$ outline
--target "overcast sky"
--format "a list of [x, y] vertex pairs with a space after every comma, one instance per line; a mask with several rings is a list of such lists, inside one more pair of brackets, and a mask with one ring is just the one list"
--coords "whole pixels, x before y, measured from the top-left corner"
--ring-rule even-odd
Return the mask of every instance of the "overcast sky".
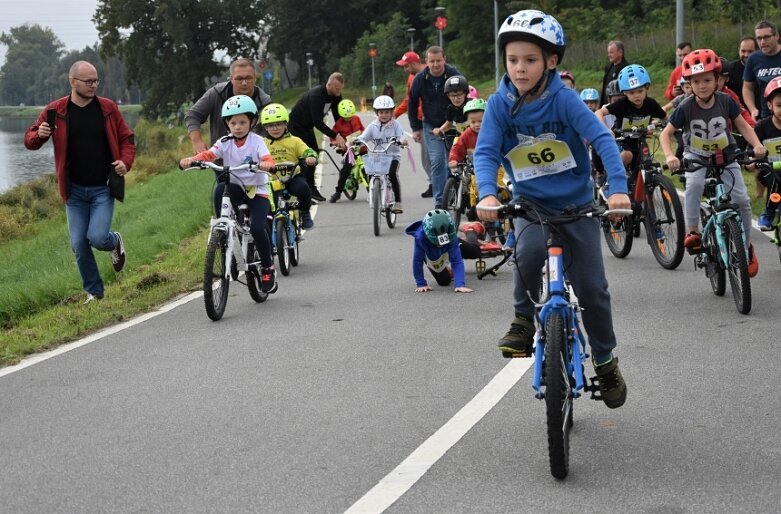
[[[0, 32], [9, 32], [10, 28], [29, 23], [51, 28], [54, 33], [63, 43], [66, 50], [79, 50], [92, 45], [98, 41], [98, 36], [96, 28], [91, 20], [97, 7], [98, 0], [0, 0]], [[0, 43], [0, 64], [5, 63], [6, 46]]]

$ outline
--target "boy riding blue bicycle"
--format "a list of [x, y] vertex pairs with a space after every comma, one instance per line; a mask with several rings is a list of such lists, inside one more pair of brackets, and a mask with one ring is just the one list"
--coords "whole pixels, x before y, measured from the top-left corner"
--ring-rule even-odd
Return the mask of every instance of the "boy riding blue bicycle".
[[[474, 156], [475, 168], [481, 199], [477, 207], [478, 216], [485, 221], [497, 220], [496, 210], [501, 204], [497, 197], [496, 172], [502, 163], [510, 175], [515, 197], [538, 206], [542, 212], [561, 212], [572, 206], [581, 207], [593, 205], [593, 186], [589, 156], [583, 141], [587, 138], [604, 160], [610, 191], [607, 204], [610, 209], [627, 209], [631, 206], [627, 191], [626, 175], [613, 137], [582, 101], [575, 90], [565, 87], [556, 71], [566, 47], [563, 29], [554, 17], [537, 10], [524, 10], [508, 17], [499, 29], [498, 38], [506, 72], [496, 93], [489, 98]], [[590, 218], [581, 218], [561, 228], [566, 241], [565, 255], [567, 275], [583, 308], [582, 315], [603, 400], [610, 409], [620, 407], [626, 400], [626, 386], [613, 353], [616, 343], [612, 320], [611, 304], [602, 259], [599, 220]], [[541, 270], [547, 259], [547, 229], [519, 217], [514, 220], [517, 239], [514, 273], [515, 288], [513, 298], [515, 316], [507, 333], [499, 342], [500, 352], [511, 357], [532, 356], [535, 330], [535, 297], [541, 289]]]

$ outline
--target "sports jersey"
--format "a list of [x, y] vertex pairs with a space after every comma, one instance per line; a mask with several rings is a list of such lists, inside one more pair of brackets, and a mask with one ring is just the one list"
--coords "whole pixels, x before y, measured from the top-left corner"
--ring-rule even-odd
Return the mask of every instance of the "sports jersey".
[[[251, 131], [238, 147], [236, 138], [230, 135], [219, 139], [208, 151], [197, 154], [193, 159], [213, 161], [221, 158], [225, 166], [238, 166], [242, 164], [263, 162], [274, 164], [262, 137]], [[244, 170], [231, 175], [231, 182], [236, 183], [245, 187], [256, 186], [255, 195], [268, 196], [267, 185], [269, 178], [267, 174]]]
[[[396, 119], [392, 119], [388, 122], [383, 124], [377, 118], [369, 124], [361, 135], [357, 139], [364, 143], [372, 142], [374, 146], [382, 145], [383, 149], [394, 137], [398, 141], [402, 140], [404, 135], [402, 127]], [[392, 155], [397, 161], [400, 157], [400, 147], [397, 145], [392, 145], [387, 149], [387, 154]]]
[[741, 115], [740, 107], [732, 98], [721, 92], [714, 92], [714, 104], [706, 110], [696, 103], [696, 97], [693, 95], [684, 100], [671, 116], [668, 122], [677, 129], [681, 128], [683, 132], [684, 152], [690, 152], [705, 157], [712, 155], [716, 149], [724, 149], [735, 142], [729, 128], [729, 122]]
[[[275, 163], [297, 163], [302, 159], [309, 157], [317, 157], [317, 153], [306, 145], [302, 139], [286, 132], [283, 136], [277, 139], [273, 139], [267, 136], [264, 139], [269, 152]], [[286, 182], [291, 177], [280, 176], [280, 173], [288, 173], [286, 172], [276, 172], [276, 174], [282, 182]], [[299, 166], [293, 172], [293, 177], [301, 172]]]
[[612, 135], [580, 98], [575, 90], [565, 87], [557, 73], [550, 72], [548, 85], [539, 97], [528, 103], [524, 103], [515, 118], [510, 113], [520, 93], [505, 74], [497, 92], [489, 97], [474, 155], [475, 172], [481, 198], [497, 194], [496, 172], [502, 164], [510, 177], [515, 195], [537, 200], [553, 209], [561, 210], [574, 204], [580, 206], [589, 205], [593, 200], [593, 182], [591, 178], [591, 161], [583, 139], [587, 138], [602, 158], [606, 168], [611, 194], [627, 192], [627, 180], [617, 146]]
[[641, 129], [647, 128], [651, 123], [651, 119], [664, 119], [667, 115], [660, 105], [653, 99], [649, 97], [645, 98], [641, 107], [637, 107], [630, 102], [628, 98], [624, 97], [613, 103], [607, 105], [608, 112], [616, 117], [616, 121], [614, 127], [615, 130], [630, 130], [634, 127]]
[[457, 236], [446, 245], [441, 247], [432, 245], [426, 236], [423, 228], [422, 221], [418, 220], [405, 229], [406, 233], [415, 239], [413, 254], [413, 274], [417, 287], [423, 287], [427, 285], [423, 268], [424, 264], [435, 272], [440, 272], [450, 266], [453, 274], [454, 287], [465, 287], [465, 267]]
[[772, 115], [759, 121], [754, 129], [756, 134], [760, 141], [767, 150], [768, 160], [772, 162], [781, 160], [781, 130], [774, 124]]
[[[769, 56], [760, 51], [755, 51], [747, 58], [744, 70], [743, 77], [744, 82], [752, 82], [756, 91], [764, 92], [767, 85], [774, 77], [781, 76], [781, 50], [773, 56]], [[767, 107], [766, 102], [762, 101], [755, 105], [760, 112], [760, 118], [765, 118], [771, 114]]]

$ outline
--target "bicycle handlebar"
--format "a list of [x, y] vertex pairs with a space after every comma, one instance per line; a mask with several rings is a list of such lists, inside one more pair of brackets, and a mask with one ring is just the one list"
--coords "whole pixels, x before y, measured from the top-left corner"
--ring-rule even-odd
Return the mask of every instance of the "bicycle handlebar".
[[260, 169], [258, 163], [247, 163], [236, 166], [228, 166], [218, 165], [210, 161], [192, 160], [189, 168], [182, 168], [181, 163], [179, 166], [180, 170], [185, 171], [195, 169], [211, 169], [215, 171], [225, 173], [241, 171], [249, 171], [255, 173], [270, 173], [267, 171]]
[[546, 215], [542, 214], [534, 207], [522, 202], [515, 202], [504, 205], [481, 207], [479, 208], [490, 211], [496, 211], [500, 218], [507, 216], [507, 215], [518, 216], [535, 223], [548, 224], [563, 224], [572, 222], [582, 217], [586, 217], [591, 218], [615, 215], [616, 216], [629, 216], [633, 214], [633, 209], [609, 209], [605, 206], [588, 207], [580, 211], [574, 212], [570, 212], [566, 211], [562, 213], [553, 215]]

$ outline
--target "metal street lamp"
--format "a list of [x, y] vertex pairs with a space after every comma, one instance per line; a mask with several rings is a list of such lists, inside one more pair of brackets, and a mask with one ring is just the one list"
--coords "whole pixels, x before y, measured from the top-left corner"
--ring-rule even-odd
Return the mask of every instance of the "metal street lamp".
[[368, 54], [371, 58], [372, 68], [372, 99], [376, 98], [376, 93], [375, 68], [375, 58], [377, 54], [377, 49], [375, 43], [369, 43], [369, 47]]
[[414, 35], [417, 29], [413, 28], [408, 28], [407, 31], [408, 34], [410, 39], [410, 51], [414, 51]]
[[447, 18], [445, 15], [446, 7], [438, 6], [433, 9], [437, 15], [435, 23], [435, 27], [438, 29], [439, 35], [439, 46], [443, 48], [443, 31], [447, 25]]
[[311, 52], [306, 52], [306, 59], [307, 57], [306, 63], [308, 67], [308, 88], [311, 89], [312, 87], [311, 68], [314, 63]]

